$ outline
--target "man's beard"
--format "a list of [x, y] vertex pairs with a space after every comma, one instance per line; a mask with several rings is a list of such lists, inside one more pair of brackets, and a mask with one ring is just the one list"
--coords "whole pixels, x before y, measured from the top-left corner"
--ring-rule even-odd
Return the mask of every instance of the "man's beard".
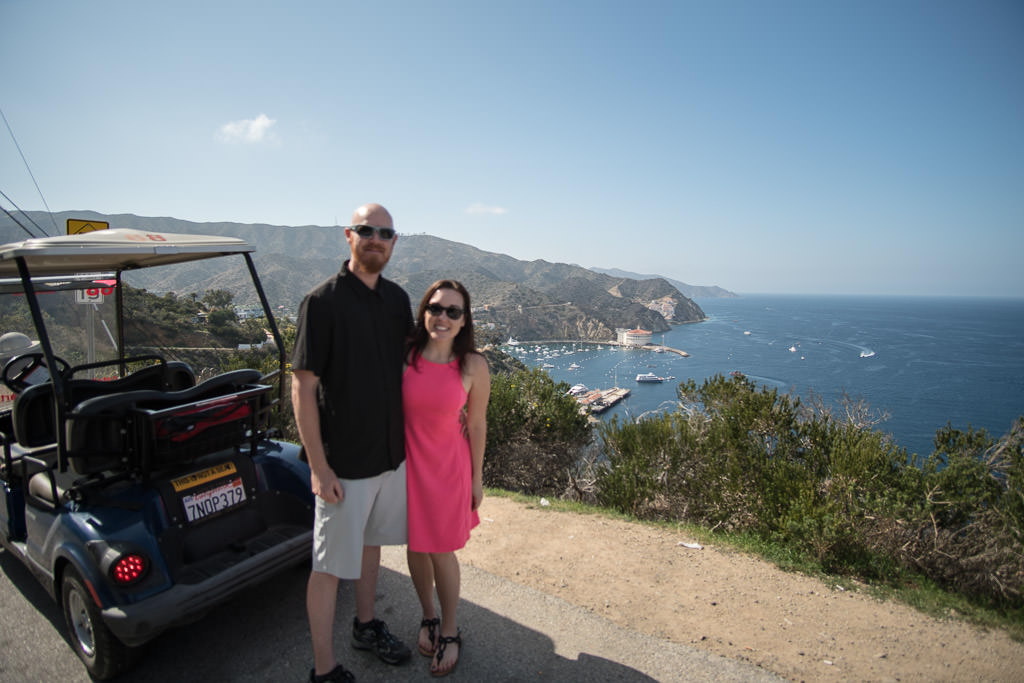
[[390, 258], [390, 254], [386, 251], [381, 251], [373, 250], [365, 247], [357, 251], [359, 266], [366, 272], [372, 274], [378, 274], [383, 271]]

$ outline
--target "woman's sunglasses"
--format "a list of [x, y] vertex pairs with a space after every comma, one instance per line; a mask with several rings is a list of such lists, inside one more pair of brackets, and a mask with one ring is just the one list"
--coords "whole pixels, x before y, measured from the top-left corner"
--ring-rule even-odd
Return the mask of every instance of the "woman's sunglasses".
[[445, 307], [435, 303], [432, 303], [427, 305], [425, 310], [432, 314], [434, 316], [439, 316], [443, 311], [451, 321], [457, 320], [463, 316], [464, 309], [454, 305]]
[[368, 239], [375, 234], [382, 240], [389, 241], [395, 237], [396, 232], [393, 228], [385, 227], [378, 227], [360, 224], [356, 225], [348, 226], [349, 230], [353, 231], [361, 238]]

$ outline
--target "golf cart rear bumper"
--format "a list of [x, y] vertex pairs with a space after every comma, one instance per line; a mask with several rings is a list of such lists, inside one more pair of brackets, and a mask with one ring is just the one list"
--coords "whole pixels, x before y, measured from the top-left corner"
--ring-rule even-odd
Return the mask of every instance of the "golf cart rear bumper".
[[168, 628], [193, 621], [215, 606], [231, 598], [246, 589], [264, 582], [276, 574], [309, 558], [312, 547], [312, 531], [308, 531], [284, 541], [199, 583], [193, 584], [179, 584], [138, 604], [110, 607], [102, 611], [104, 622], [119, 640], [129, 646], [138, 646], [152, 639]]

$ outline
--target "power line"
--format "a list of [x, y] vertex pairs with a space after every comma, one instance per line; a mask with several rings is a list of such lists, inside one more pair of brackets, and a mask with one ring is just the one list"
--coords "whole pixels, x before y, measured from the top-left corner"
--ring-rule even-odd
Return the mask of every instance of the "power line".
[[[49, 236], [44, 229], [40, 226], [23, 210], [0, 189], [0, 194], [19, 212], [41, 232], [44, 237]], [[30, 232], [15, 219], [11, 215], [11, 214], [5, 211], [22, 229], [29, 233], [31, 237], [35, 238], [38, 235], [34, 235]]]
[[12, 221], [20, 227], [32, 238], [36, 238], [36, 236], [21, 223], [4, 207], [0, 206], [0, 210], [1, 210], [10, 217]]
[[61, 233], [53, 216], [52, 211], [48, 205], [40, 189], [16, 138], [1, 108], [0, 110], [0, 117], [2, 117], [7, 128], [16, 147], [44, 205], [53, 223], [55, 230], [55, 234]]

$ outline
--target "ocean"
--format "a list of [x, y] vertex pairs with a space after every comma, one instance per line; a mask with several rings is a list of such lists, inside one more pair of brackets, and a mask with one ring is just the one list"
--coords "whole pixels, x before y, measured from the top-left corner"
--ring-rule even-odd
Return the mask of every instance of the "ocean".
[[[845, 394], [866, 401], [873, 410], [890, 416], [875, 428], [890, 433], [908, 452], [930, 455], [936, 430], [949, 422], [957, 429], [983, 428], [998, 439], [1024, 411], [1024, 299], [965, 298], [749, 295], [737, 298], [696, 300], [708, 317], [705, 322], [681, 325], [651, 341], [688, 352], [690, 357], [588, 343], [526, 344], [502, 347], [531, 366], [544, 366], [554, 380], [596, 388], [626, 387], [632, 394], [600, 418], [633, 419], [677, 407], [676, 386], [690, 377], [698, 383], [714, 375], [741, 372], [754, 382], [805, 398], [813, 394], [833, 404]], [[637, 383], [635, 375], [649, 372], [668, 379], [662, 383]]]

